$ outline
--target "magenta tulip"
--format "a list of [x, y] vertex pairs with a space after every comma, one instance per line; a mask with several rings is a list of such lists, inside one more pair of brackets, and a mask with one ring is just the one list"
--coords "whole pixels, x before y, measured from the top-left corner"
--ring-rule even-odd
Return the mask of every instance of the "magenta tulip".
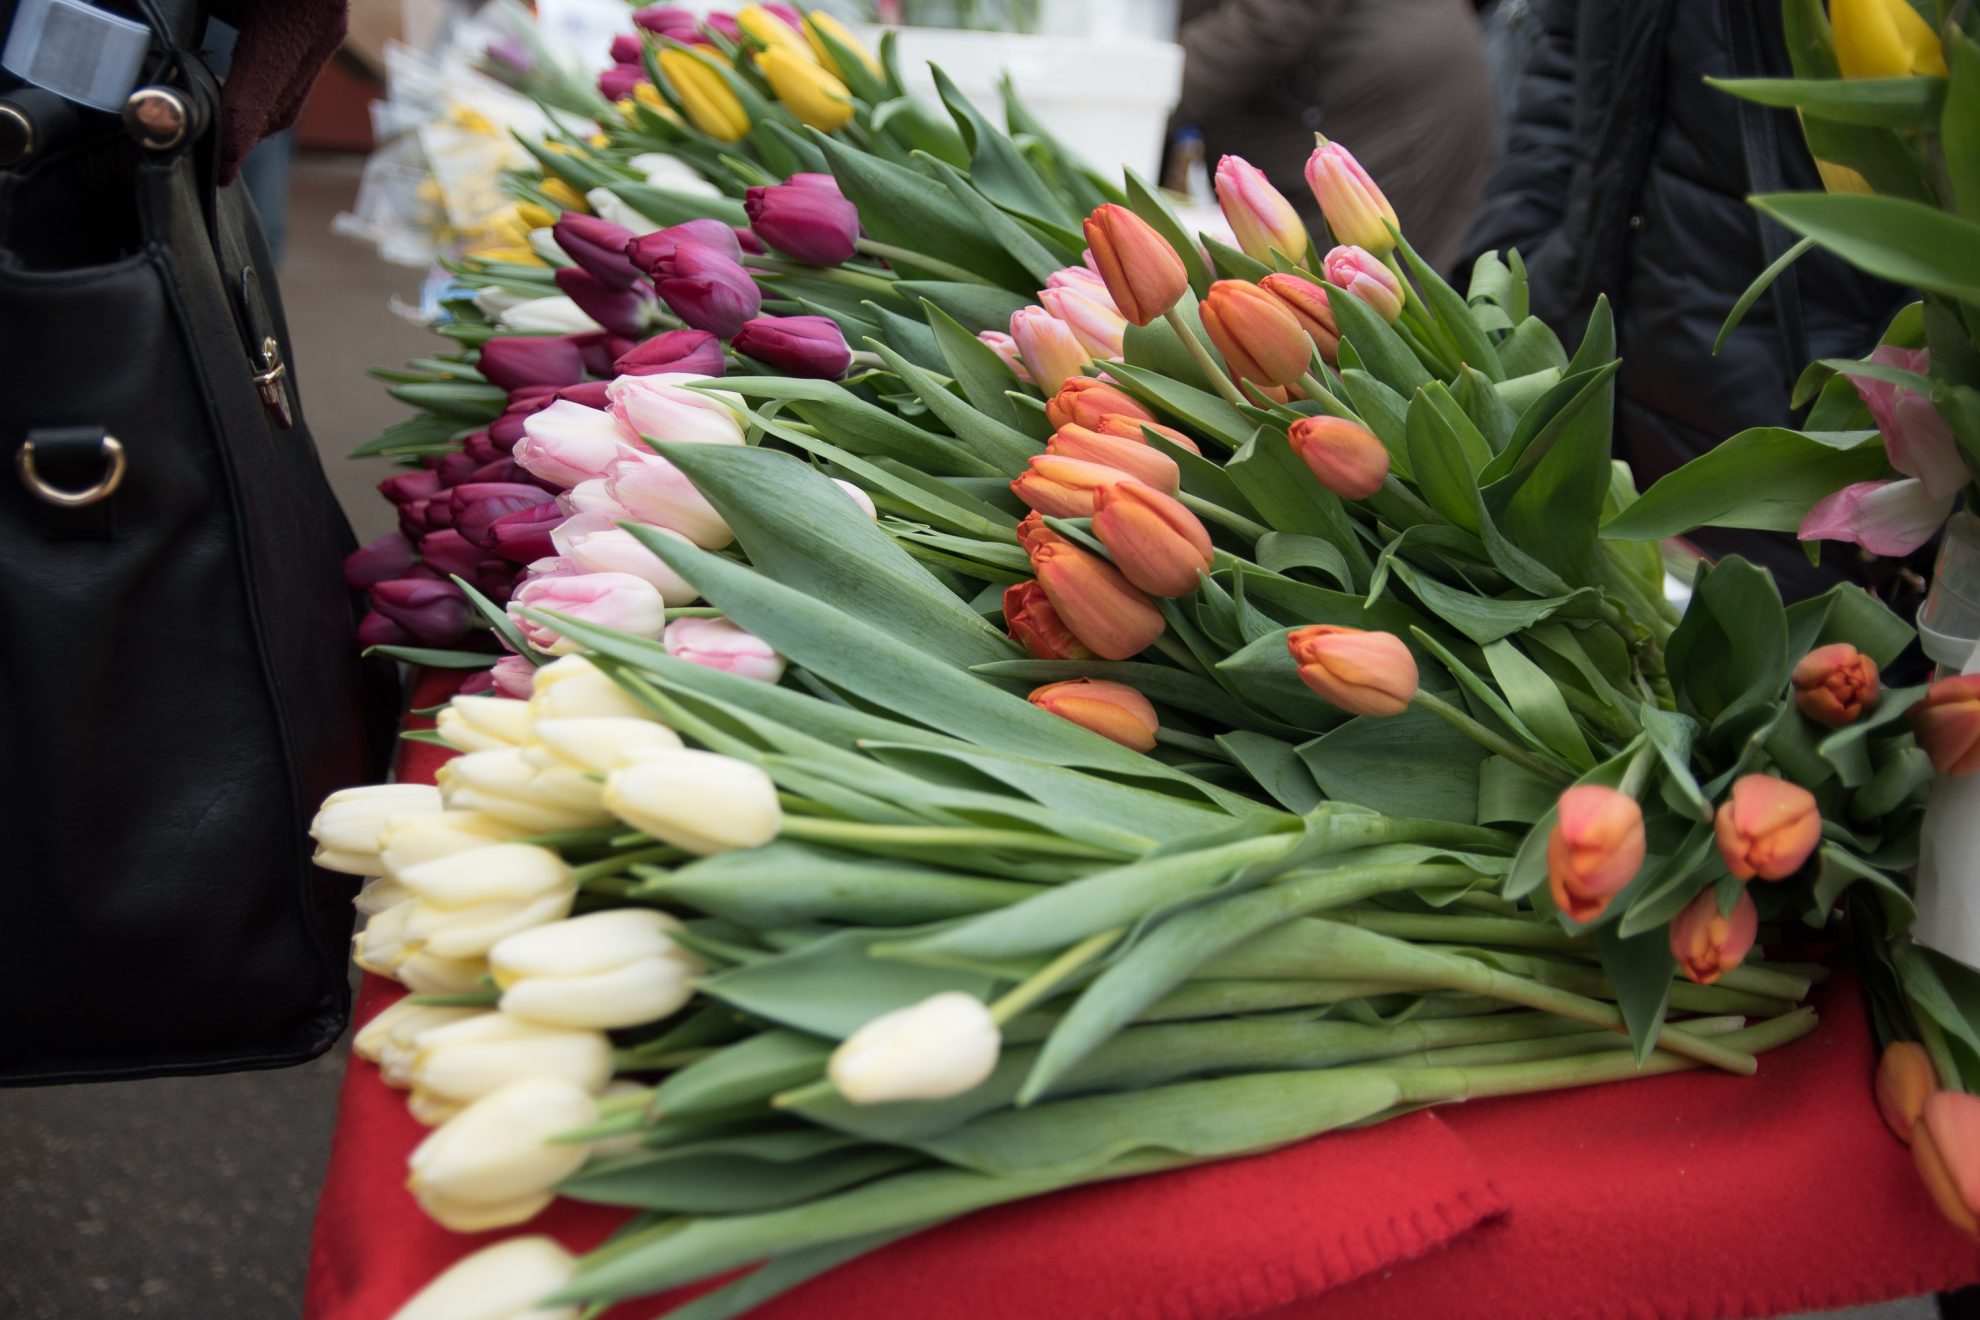
[[1921, 479], [1865, 481], [1847, 486], [1816, 503], [1799, 526], [1798, 537], [1802, 540], [1832, 540], [1854, 542], [1873, 554], [1901, 558], [1927, 543], [1952, 511], [1955, 497], [1935, 498]]
[[482, 346], [475, 366], [488, 382], [509, 391], [532, 385], [563, 386], [578, 383], [584, 377], [584, 365], [578, 349], [567, 338], [548, 336], [506, 336], [489, 339]]
[[419, 539], [418, 548], [420, 561], [427, 568], [445, 577], [458, 576], [473, 581], [488, 553], [481, 547], [467, 540], [458, 530], [446, 528], [430, 532]]
[[414, 544], [400, 532], [393, 532], [369, 542], [350, 553], [343, 562], [346, 584], [356, 591], [366, 589], [379, 582], [402, 576], [413, 568], [416, 558]]
[[699, 218], [633, 238], [627, 245], [627, 255], [634, 265], [656, 279], [672, 275], [677, 252], [683, 245], [699, 245], [738, 260], [743, 253], [735, 228], [711, 218]]
[[385, 645], [409, 645], [414, 639], [411, 634], [387, 617], [375, 610], [367, 611], [356, 629], [357, 642], [361, 648]]
[[698, 21], [694, 13], [685, 7], [672, 5], [656, 5], [638, 9], [630, 16], [637, 26], [648, 31], [670, 35], [684, 29], [691, 33], [696, 30]]
[[610, 374], [614, 376], [672, 374], [705, 377], [721, 377], [724, 373], [726, 364], [720, 339], [705, 330], [682, 329], [663, 332], [653, 336], [624, 354], [613, 363]]
[[644, 44], [637, 35], [630, 33], [619, 33], [613, 37], [610, 46], [610, 57], [614, 63], [638, 65], [643, 61]]
[[773, 367], [789, 376], [834, 379], [842, 377], [851, 366], [851, 354], [838, 324], [825, 315], [765, 316], [747, 321], [733, 337], [734, 350]]
[[553, 502], [553, 495], [537, 486], [513, 483], [472, 483], [453, 488], [447, 500], [451, 517], [448, 524], [470, 541], [485, 548], [493, 548], [489, 530], [496, 521], [521, 510]]
[[633, 96], [635, 90], [646, 78], [644, 67], [640, 64], [615, 63], [601, 72], [597, 80], [598, 91], [607, 101], [617, 102]]
[[554, 277], [558, 288], [575, 302], [584, 313], [610, 332], [636, 339], [645, 332], [654, 298], [642, 283], [619, 289], [599, 279], [583, 268], [572, 266], [557, 269]]
[[559, 247], [580, 267], [597, 280], [613, 288], [629, 288], [640, 280], [642, 273], [626, 255], [627, 247], [634, 237], [630, 229], [595, 216], [568, 210], [560, 216], [552, 228], [552, 236]]
[[611, 381], [595, 380], [564, 388], [556, 392], [555, 401], [569, 402], [592, 408], [606, 407], [607, 391]]
[[[1920, 480], [1931, 499], [1952, 498], [1970, 479], [1951, 428], [1933, 402], [1905, 386], [1864, 376], [1851, 375], [1851, 382], [1871, 414], [1882, 437], [1890, 464], [1900, 473]], [[1869, 356], [1870, 363], [1921, 374], [1930, 371], [1930, 349], [1907, 349], [1888, 344], [1878, 346]]]
[[681, 244], [671, 258], [672, 273], [657, 278], [658, 291], [671, 310], [688, 325], [729, 339], [760, 310], [761, 292], [747, 271], [730, 255], [693, 242]]
[[490, 525], [486, 534], [486, 545], [500, 557], [513, 563], [526, 564], [554, 553], [552, 534], [566, 517], [553, 501], [520, 510], [499, 519]]
[[[608, 377], [613, 374], [612, 365], [619, 357], [628, 352], [639, 342], [637, 338], [618, 335], [603, 331], [598, 331], [567, 336], [579, 350], [586, 372], [593, 376]], [[510, 401], [512, 405], [516, 402], [513, 396]]]
[[770, 246], [804, 263], [819, 266], [835, 266], [853, 257], [860, 228], [857, 208], [840, 194], [835, 185], [829, 189], [815, 184], [786, 184], [748, 188], [744, 206], [754, 231]]
[[444, 488], [439, 471], [423, 468], [401, 473], [380, 482], [378, 488], [380, 494], [395, 505], [402, 506], [420, 500], [433, 498]]
[[461, 441], [461, 451], [482, 465], [507, 458], [506, 451], [494, 443], [487, 430], [472, 433]]
[[413, 639], [426, 645], [445, 645], [461, 639], [471, 619], [471, 609], [465, 597], [452, 582], [432, 579], [404, 578], [379, 582], [371, 590], [373, 610], [400, 627]]

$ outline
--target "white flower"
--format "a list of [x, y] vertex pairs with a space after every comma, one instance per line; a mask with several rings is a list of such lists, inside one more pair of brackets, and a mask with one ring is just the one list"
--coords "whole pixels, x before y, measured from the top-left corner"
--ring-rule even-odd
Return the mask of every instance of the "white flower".
[[535, 739], [523, 752], [540, 770], [567, 766], [588, 772], [605, 773], [648, 749], [673, 750], [683, 746], [679, 736], [669, 727], [651, 720], [618, 716], [545, 719], [535, 725]]
[[653, 713], [583, 656], [569, 655], [539, 668], [530, 702], [532, 720], [601, 716], [623, 716], [652, 720]]
[[547, 1308], [536, 1303], [566, 1287], [577, 1273], [577, 1259], [548, 1236], [534, 1235], [505, 1239], [466, 1256], [438, 1276], [394, 1314], [391, 1320], [576, 1320], [581, 1310], [576, 1305]]
[[411, 893], [388, 876], [380, 875], [367, 880], [353, 899], [353, 905], [358, 912], [367, 916], [374, 916], [387, 909], [408, 901], [412, 898]]
[[410, 1069], [417, 1037], [425, 1031], [475, 1017], [488, 1015], [487, 1010], [473, 1007], [443, 1007], [418, 1004], [410, 996], [397, 1001], [373, 1017], [353, 1038], [352, 1049], [357, 1055], [377, 1065], [386, 1084], [404, 1090], [411, 1086]]
[[526, 931], [503, 940], [489, 954], [491, 974], [503, 992], [502, 1012], [535, 1021], [573, 1028], [614, 1029], [656, 1021], [677, 1012], [692, 996], [692, 980], [704, 970], [702, 963], [668, 937], [684, 926], [670, 915], [643, 908], [621, 908], [597, 912]]
[[560, 294], [531, 299], [514, 305], [497, 315], [497, 323], [501, 328], [517, 332], [590, 333], [603, 329], [568, 296]]
[[642, 214], [610, 190], [601, 187], [589, 190], [584, 196], [593, 213], [600, 218], [629, 230], [636, 236], [658, 231], [662, 226]]
[[408, 900], [385, 908], [373, 915], [352, 939], [352, 959], [364, 970], [399, 982], [415, 993], [459, 993], [475, 988], [486, 969], [482, 958], [446, 958], [421, 948], [408, 934], [408, 926], [418, 900]]
[[452, 809], [484, 812], [538, 834], [609, 824], [610, 816], [594, 801], [563, 802], [536, 782], [540, 771], [525, 758], [520, 747], [465, 754], [444, 764], [435, 775], [444, 798]]
[[427, 1124], [441, 1123], [474, 1101], [514, 1081], [533, 1077], [560, 1078], [595, 1094], [604, 1088], [612, 1074], [612, 1046], [600, 1031], [566, 1029], [522, 1020], [502, 1012], [483, 1012], [469, 1019], [424, 1030], [412, 1042], [413, 1052], [408, 1073], [413, 1092], [408, 1106], [416, 1119]]
[[775, 784], [760, 768], [737, 759], [705, 751], [684, 749], [646, 752], [635, 761], [612, 770], [605, 781], [604, 806], [633, 827], [699, 856], [760, 846], [777, 836], [782, 817]]
[[828, 1077], [848, 1100], [860, 1104], [908, 1100], [937, 1100], [965, 1093], [989, 1077], [997, 1063], [1001, 1044], [999, 1030], [986, 1005], [971, 995], [951, 990], [881, 1016], [862, 1026], [834, 1050], [828, 1065]]
[[406, 939], [443, 958], [461, 959], [482, 957], [502, 937], [567, 916], [576, 893], [575, 875], [555, 851], [529, 844], [503, 843], [432, 859], [400, 870], [395, 878], [416, 896], [403, 927]]
[[721, 196], [721, 190], [690, 165], [671, 155], [660, 153], [642, 153], [629, 159], [629, 166], [643, 175], [647, 184], [692, 196]]
[[532, 1217], [552, 1201], [554, 1186], [582, 1166], [589, 1151], [582, 1143], [553, 1144], [551, 1138], [593, 1123], [597, 1108], [591, 1092], [566, 1080], [539, 1077], [515, 1081], [477, 1100], [431, 1133], [410, 1155], [408, 1187], [424, 1211], [442, 1226], [458, 1232], [477, 1232], [514, 1225]]
[[400, 783], [362, 786], [341, 790], [327, 797], [310, 825], [310, 834], [318, 845], [314, 860], [323, 869], [364, 876], [380, 874], [379, 836], [388, 821], [400, 817], [438, 812], [443, 808], [438, 790], [428, 785]]
[[527, 703], [507, 698], [479, 696], [455, 696], [436, 716], [437, 731], [455, 749], [466, 752], [489, 750], [518, 745], [528, 739], [530, 722]]
[[380, 834], [380, 856], [384, 875], [390, 879], [406, 868], [441, 857], [519, 838], [528, 833], [528, 829], [484, 812], [451, 810], [423, 816], [393, 819]]

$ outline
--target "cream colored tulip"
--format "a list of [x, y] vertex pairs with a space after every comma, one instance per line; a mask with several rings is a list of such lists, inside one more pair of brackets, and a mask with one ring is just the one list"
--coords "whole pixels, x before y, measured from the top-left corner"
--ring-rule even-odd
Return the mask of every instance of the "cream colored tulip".
[[563, 1079], [536, 1077], [515, 1081], [475, 1101], [430, 1134], [410, 1155], [408, 1186], [421, 1208], [441, 1226], [460, 1232], [477, 1232], [519, 1224], [539, 1213], [553, 1198], [555, 1185], [581, 1168], [589, 1152], [583, 1143], [553, 1144], [552, 1138], [593, 1123], [597, 1106], [590, 1091]]
[[519, 747], [464, 754], [442, 765], [436, 776], [443, 797], [451, 809], [482, 811], [539, 834], [609, 824], [611, 814], [596, 806], [564, 804], [535, 785], [538, 769], [525, 759]]
[[570, 1028], [615, 1029], [653, 1022], [677, 1012], [692, 996], [692, 981], [706, 969], [700, 960], [669, 938], [684, 925], [671, 915], [644, 908], [621, 908], [597, 912], [525, 931], [501, 941], [489, 954], [491, 974], [502, 993], [502, 1012], [530, 1020]]
[[418, 1004], [409, 996], [394, 1003], [373, 1017], [353, 1038], [352, 1052], [377, 1066], [386, 1085], [405, 1090], [411, 1086], [410, 1070], [416, 1038], [424, 1031], [488, 1014], [486, 1009], [467, 1007], [443, 1007]]
[[476, 988], [486, 971], [485, 963], [480, 957], [458, 958], [443, 957], [419, 946], [408, 934], [409, 921], [419, 902], [415, 899], [392, 905], [373, 915], [352, 939], [352, 960], [364, 970], [399, 982], [415, 993], [459, 993]]
[[528, 829], [487, 813], [471, 811], [445, 811], [437, 814], [390, 820], [380, 834], [380, 854], [384, 876], [391, 878], [412, 865], [526, 836]]
[[572, 869], [552, 850], [522, 843], [503, 843], [441, 857], [400, 870], [395, 877], [416, 896], [404, 928], [405, 939], [443, 958], [480, 958], [502, 937], [567, 916], [577, 891]]
[[989, 1077], [997, 1064], [1001, 1042], [999, 1030], [987, 1007], [972, 995], [954, 991], [940, 993], [911, 1006], [880, 1016], [861, 1027], [832, 1052], [827, 1075], [847, 1099], [858, 1104], [949, 1098], [967, 1092]]
[[359, 913], [369, 916], [374, 916], [389, 908], [408, 901], [413, 897], [409, 891], [388, 876], [381, 875], [368, 879], [353, 898], [353, 905]]
[[554, 1240], [541, 1234], [505, 1239], [462, 1258], [428, 1284], [392, 1316], [390, 1320], [576, 1320], [581, 1310], [577, 1305], [545, 1307], [539, 1301], [558, 1292], [577, 1275], [577, 1259]]
[[341, 790], [326, 797], [309, 830], [318, 845], [314, 859], [317, 866], [333, 871], [364, 876], [381, 874], [378, 859], [380, 831], [389, 819], [437, 812], [443, 808], [438, 790], [426, 784], [379, 784]]
[[412, 1091], [408, 1107], [416, 1119], [429, 1125], [444, 1122], [472, 1102], [514, 1081], [532, 1077], [554, 1078], [572, 1083], [596, 1095], [612, 1077], [612, 1046], [602, 1032], [564, 1029], [524, 1021], [502, 1012], [482, 1012], [471, 1018], [421, 1031], [413, 1041], [408, 1073]]
[[529, 739], [530, 719], [528, 703], [505, 697], [473, 696], [456, 696], [436, 714], [436, 731], [452, 746], [464, 752], [491, 750], [520, 745]]
[[652, 713], [583, 655], [564, 656], [538, 669], [529, 705], [532, 720], [610, 716], [653, 719]]
[[665, 842], [700, 856], [760, 846], [775, 838], [783, 820], [775, 784], [761, 768], [737, 759], [702, 750], [649, 751], [634, 761], [613, 770], [605, 780], [604, 805], [619, 818]]
[[622, 717], [561, 718], [541, 720], [534, 726], [532, 742], [524, 748], [524, 756], [541, 769], [569, 767], [588, 772], [603, 774], [649, 749], [670, 750], [682, 748], [681, 738], [670, 728], [653, 720]]

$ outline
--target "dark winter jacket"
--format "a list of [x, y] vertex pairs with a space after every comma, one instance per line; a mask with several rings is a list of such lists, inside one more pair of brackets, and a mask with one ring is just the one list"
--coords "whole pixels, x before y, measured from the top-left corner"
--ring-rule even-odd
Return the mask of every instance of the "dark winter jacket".
[[[1711, 346], [1726, 313], [1754, 277], [1793, 242], [1793, 235], [1746, 204], [1749, 193], [1823, 187], [1792, 113], [1750, 107], [1704, 84], [1705, 76], [1790, 76], [1777, 0], [1533, 0], [1543, 27], [1522, 79], [1517, 114], [1483, 209], [1463, 244], [1467, 260], [1481, 251], [1517, 247], [1532, 277], [1532, 307], [1572, 348], [1599, 293], [1615, 305], [1621, 358], [1616, 446], [1642, 487], [1743, 428], [1792, 422], [1789, 392], [1802, 367], [1818, 357], [1860, 355], [1873, 345], [1902, 300], [1899, 290], [1860, 275], [1824, 252], [1806, 255], [1754, 308], [1715, 359]], [[1789, 539], [1707, 534], [1697, 539], [1710, 551], [1738, 550], [1768, 563], [1793, 595], [1824, 586]]]

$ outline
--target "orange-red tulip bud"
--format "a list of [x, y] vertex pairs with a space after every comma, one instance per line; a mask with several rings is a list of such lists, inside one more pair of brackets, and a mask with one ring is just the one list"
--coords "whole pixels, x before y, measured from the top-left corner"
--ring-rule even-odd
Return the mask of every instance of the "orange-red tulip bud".
[[1388, 450], [1367, 428], [1346, 419], [1329, 416], [1303, 417], [1289, 427], [1289, 443], [1321, 485], [1344, 499], [1364, 500], [1381, 489], [1390, 471]]
[[1008, 635], [1035, 658], [1047, 660], [1080, 660], [1092, 658], [1093, 653], [1078, 640], [1053, 608], [1042, 587], [1035, 580], [1013, 584], [1004, 591], [1002, 605]]
[[1718, 848], [1732, 874], [1741, 880], [1762, 879], [1774, 882], [1792, 876], [1820, 842], [1821, 817], [1813, 795], [1800, 786], [1769, 775], [1748, 774], [1735, 781], [1728, 799], [1718, 808], [1715, 825]]
[[1094, 513], [1099, 490], [1108, 484], [1127, 479], [1126, 472], [1098, 463], [1049, 453], [1034, 456], [1028, 460], [1028, 469], [1011, 483], [1011, 490], [1030, 508], [1048, 516], [1068, 518], [1090, 517]]
[[1711, 985], [1725, 973], [1739, 966], [1754, 944], [1757, 933], [1757, 907], [1743, 886], [1730, 916], [1721, 914], [1715, 890], [1708, 888], [1695, 897], [1673, 921], [1670, 930], [1671, 950], [1685, 976], [1696, 984]]
[[1313, 625], [1293, 630], [1287, 637], [1288, 648], [1307, 687], [1332, 704], [1355, 715], [1386, 717], [1401, 713], [1415, 697], [1418, 685], [1417, 663], [1405, 644], [1395, 634], [1336, 625]]
[[1549, 888], [1557, 907], [1578, 924], [1595, 921], [1642, 867], [1647, 849], [1641, 807], [1633, 797], [1607, 786], [1586, 784], [1568, 788], [1557, 801], [1556, 822], [1549, 836], [1547, 853]]
[[1277, 299], [1291, 312], [1323, 359], [1331, 364], [1336, 361], [1340, 337], [1325, 290], [1318, 284], [1299, 276], [1281, 272], [1264, 276], [1258, 285]]
[[1176, 461], [1146, 442], [1138, 433], [1131, 437], [1112, 435], [1073, 424], [1059, 428], [1047, 444], [1047, 454], [1107, 466], [1172, 495], [1180, 489], [1180, 472]]
[[1815, 722], [1836, 728], [1852, 723], [1878, 699], [1880, 684], [1875, 661], [1847, 643], [1834, 643], [1813, 649], [1798, 662], [1791, 675], [1795, 703], [1802, 713]]
[[1029, 555], [1039, 583], [1056, 614], [1081, 644], [1108, 660], [1125, 660], [1150, 646], [1166, 627], [1162, 614], [1146, 594], [1131, 584], [1114, 565], [1075, 545], [1044, 526], [1036, 512], [1019, 524], [1018, 535]]
[[1224, 358], [1233, 377], [1265, 386], [1288, 386], [1306, 372], [1314, 346], [1296, 318], [1279, 299], [1254, 284], [1240, 280], [1220, 280], [1212, 284], [1200, 307], [1204, 328]]
[[1139, 481], [1123, 480], [1103, 487], [1098, 492], [1091, 532], [1107, 549], [1118, 569], [1137, 587], [1156, 596], [1179, 597], [1193, 592], [1212, 562], [1213, 546], [1199, 518], [1174, 498]]
[[1143, 431], [1144, 427], [1190, 453], [1201, 455], [1201, 448], [1192, 438], [1170, 426], [1124, 414], [1109, 414], [1088, 425], [1094, 430], [1104, 435], [1147, 442]]
[[1187, 270], [1174, 248], [1149, 224], [1124, 206], [1108, 203], [1096, 208], [1084, 222], [1084, 232], [1096, 269], [1118, 309], [1133, 324], [1144, 327], [1171, 309], [1188, 288]]
[[1912, 1133], [1912, 1150], [1916, 1165], [1935, 1202], [1949, 1220], [1969, 1236], [1980, 1237], [1980, 1097], [1960, 1091], [1942, 1090], [1932, 1094], [1924, 1101]]
[[1071, 423], [1096, 428], [1103, 417], [1119, 415], [1152, 422], [1155, 418], [1152, 412], [1114, 385], [1092, 377], [1069, 376], [1046, 404], [1047, 418], [1055, 428]]
[[1874, 1088], [1876, 1101], [1886, 1124], [1899, 1139], [1910, 1145], [1918, 1118], [1927, 1099], [1938, 1087], [1936, 1072], [1927, 1049], [1915, 1041], [1897, 1041], [1886, 1047], [1879, 1061]]
[[1928, 753], [1938, 773], [1960, 776], [1980, 768], [1980, 675], [1961, 675], [1941, 680], [1931, 685], [1924, 699], [1911, 709], [1910, 718], [1918, 744]]
[[1134, 688], [1118, 682], [1083, 678], [1044, 685], [1028, 694], [1030, 703], [1135, 751], [1148, 752], [1155, 746], [1159, 720], [1151, 702]]

